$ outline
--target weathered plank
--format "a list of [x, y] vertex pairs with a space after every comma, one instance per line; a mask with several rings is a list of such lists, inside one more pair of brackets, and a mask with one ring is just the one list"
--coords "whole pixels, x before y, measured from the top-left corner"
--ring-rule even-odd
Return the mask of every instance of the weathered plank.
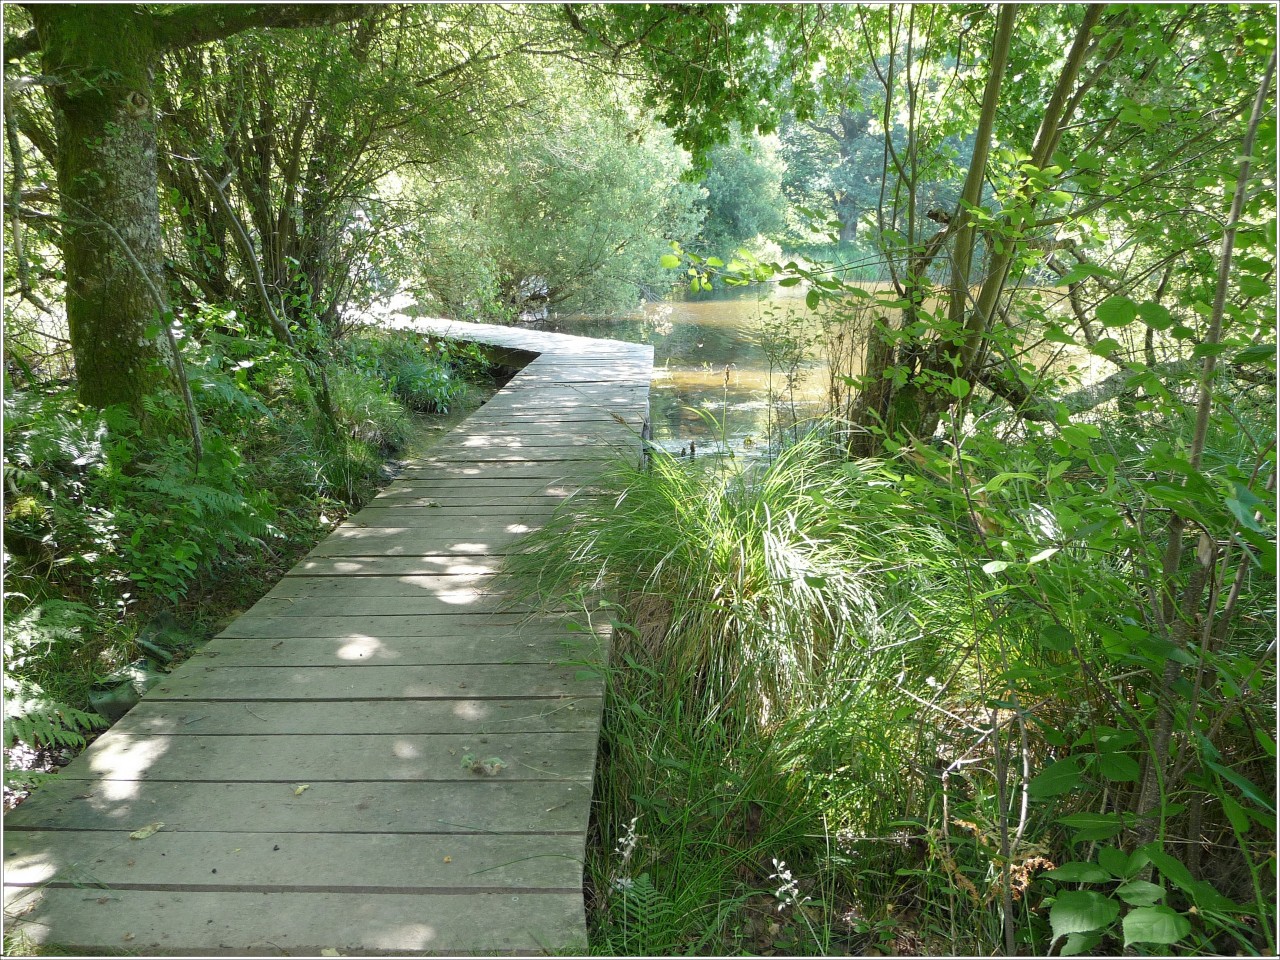
[[599, 679], [571, 665], [531, 664], [368, 665], [313, 667], [224, 667], [203, 662], [189, 662], [156, 685], [148, 694], [151, 700], [253, 700], [257, 699], [398, 700], [474, 698], [497, 698], [599, 695]]
[[51, 943], [72, 954], [95, 956], [109, 952], [139, 955], [319, 956], [326, 950], [345, 955], [437, 955], [490, 954], [531, 955], [584, 953], [586, 946], [584, 910], [581, 891], [559, 893], [371, 894], [364, 892], [318, 893], [275, 892], [267, 901], [261, 892], [198, 892], [181, 889], [155, 891], [47, 888], [30, 891], [15, 909], [25, 911], [16, 924], [31, 943]]
[[[349, 598], [317, 596], [294, 598], [263, 598], [248, 611], [254, 617], [265, 616], [285, 618], [301, 617], [334, 616], [380, 618], [384, 616], [429, 616], [451, 612], [464, 611], [475, 614], [530, 613], [530, 607], [516, 602], [505, 594], [477, 594], [468, 590], [460, 590], [455, 596], [373, 597], [355, 597]], [[386, 547], [388, 552], [397, 552], [394, 548]]]
[[370, 525], [375, 526], [394, 525], [383, 522], [395, 512], [400, 512], [406, 518], [412, 518], [437, 516], [441, 521], [476, 518], [537, 516], [544, 517], [553, 513], [563, 502], [562, 498], [549, 499], [545, 502], [500, 502], [477, 500], [471, 503], [445, 503], [436, 498], [422, 497], [419, 503], [394, 501], [389, 499], [377, 500], [350, 517], [348, 522], [353, 525]]
[[271, 640], [293, 637], [341, 638], [360, 640], [371, 638], [439, 636], [443, 631], [460, 631], [498, 628], [500, 635], [518, 636], [523, 625], [530, 622], [529, 614], [516, 612], [494, 613], [473, 610], [465, 613], [451, 611], [429, 615], [408, 615], [354, 616], [350, 615], [274, 617], [266, 614], [244, 614], [222, 631], [222, 637], [253, 637]]
[[344, 833], [542, 833], [586, 832], [590, 785], [580, 780], [535, 781], [477, 777], [470, 780], [447, 782], [402, 781], [378, 783], [313, 782], [300, 795], [293, 783], [196, 782], [105, 779], [87, 791], [84, 781], [56, 778], [40, 788], [43, 803], [21, 805], [5, 816], [6, 830], [135, 830], [148, 823], [163, 822], [165, 832], [234, 831], [271, 834]]
[[485, 734], [495, 731], [514, 733], [572, 732], [592, 729], [600, 709], [600, 696], [558, 696], [545, 698], [339, 701], [257, 700], [251, 702], [234, 700], [144, 701], [111, 729], [131, 736], [257, 735], [261, 734], [311, 736], [334, 734]]
[[304, 560], [287, 573], [287, 577], [342, 574], [351, 576], [382, 575], [436, 575], [440, 576], [486, 574], [499, 574], [501, 567], [500, 559], [492, 557], [425, 556], [421, 557], [368, 557], [340, 558], [324, 557]]
[[562, 630], [525, 631], [515, 637], [502, 628], [491, 634], [487, 631], [428, 638], [368, 637], [357, 639], [333, 638], [293, 638], [272, 640], [225, 636], [214, 639], [191, 658], [191, 663], [220, 666], [251, 666], [418, 665], [502, 663], [545, 663], [599, 655], [601, 639], [585, 633], [567, 634]]
[[471, 754], [482, 758], [498, 757], [508, 765], [495, 780], [591, 780], [596, 743], [577, 732], [398, 735], [348, 735], [188, 736], [128, 735], [109, 731], [101, 737], [93, 764], [69, 765], [60, 777], [94, 783], [105, 777], [130, 780], [239, 781], [283, 783], [417, 781], [468, 781], [479, 776], [463, 768], [463, 758]]
[[[364, 890], [371, 893], [444, 892], [457, 887], [515, 892], [529, 888], [560, 892], [574, 889], [581, 881], [581, 845], [576, 837], [557, 834], [448, 834], [329, 833], [325, 834], [159, 831], [144, 842], [130, 840], [127, 829], [104, 831], [18, 831], [6, 840], [4, 882], [7, 889], [44, 884], [104, 885], [108, 888], [130, 888], [144, 875], [148, 886], [172, 885], [266, 892], [320, 890], [335, 887]], [[332, 868], [340, 863], [341, 873], [335, 876]]]

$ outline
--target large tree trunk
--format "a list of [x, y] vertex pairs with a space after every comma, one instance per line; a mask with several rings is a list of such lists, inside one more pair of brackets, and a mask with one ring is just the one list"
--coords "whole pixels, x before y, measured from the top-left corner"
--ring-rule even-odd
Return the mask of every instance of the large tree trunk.
[[63, 248], [66, 272], [66, 307], [81, 402], [94, 407], [123, 404], [142, 417], [142, 399], [170, 379], [169, 352], [155, 295], [163, 283], [159, 229], [155, 129], [149, 73], [155, 49], [150, 15], [139, 8], [91, 4], [34, 5], [30, 8], [41, 41], [44, 72], [62, 81], [50, 89], [59, 143], [57, 173], [64, 215]]
[[152, 70], [160, 53], [224, 38], [254, 27], [292, 28], [334, 23], [369, 15], [373, 7], [360, 4], [205, 4], [175, 5], [109, 4], [29, 4], [35, 30], [6, 43], [6, 53], [12, 60], [42, 50], [44, 74], [55, 79], [48, 87], [57, 130], [57, 176], [64, 224], [63, 239], [68, 321], [81, 401], [93, 407], [123, 404], [145, 421], [143, 399], [171, 380], [171, 353], [162, 315], [164, 298]]

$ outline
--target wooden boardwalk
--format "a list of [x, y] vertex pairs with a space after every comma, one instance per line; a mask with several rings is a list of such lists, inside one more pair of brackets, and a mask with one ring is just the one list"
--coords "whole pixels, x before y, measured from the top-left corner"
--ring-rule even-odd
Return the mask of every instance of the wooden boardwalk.
[[[493, 577], [504, 554], [619, 452], [637, 453], [652, 364], [651, 347], [481, 325], [415, 321], [405, 325], [537, 356], [506, 387], [329, 537], [244, 615], [147, 695], [121, 722], [5, 819], [4, 872], [6, 930], [37, 944], [88, 954], [329, 955], [577, 952], [586, 949], [581, 870], [603, 691], [598, 671], [609, 632], [581, 617], [529, 617], [514, 606]], [[155, 834], [135, 840], [129, 834], [158, 822]]]

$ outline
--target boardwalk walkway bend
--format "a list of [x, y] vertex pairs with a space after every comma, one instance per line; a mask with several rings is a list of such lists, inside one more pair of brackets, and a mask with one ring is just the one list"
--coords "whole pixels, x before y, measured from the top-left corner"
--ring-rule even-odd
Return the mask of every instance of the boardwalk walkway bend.
[[[489, 326], [423, 320], [401, 323], [427, 333], [471, 339], [532, 360], [507, 386], [324, 541], [255, 605], [144, 698], [121, 722], [5, 819], [5, 926], [32, 942], [87, 954], [273, 955], [576, 952], [585, 948], [582, 865], [602, 696], [601, 679], [584, 666], [602, 657], [608, 629], [580, 629], [561, 617], [530, 617], [513, 606], [493, 577], [504, 553], [621, 449], [635, 450], [652, 368], [652, 347]], [[142, 840], [129, 836], [157, 822], [164, 825]]]

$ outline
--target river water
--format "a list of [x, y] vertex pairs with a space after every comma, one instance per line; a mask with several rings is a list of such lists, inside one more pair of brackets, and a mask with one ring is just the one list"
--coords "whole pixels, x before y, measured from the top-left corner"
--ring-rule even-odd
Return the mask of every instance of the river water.
[[577, 335], [625, 340], [654, 345], [655, 373], [651, 391], [651, 420], [655, 443], [675, 455], [695, 444], [699, 455], [731, 452], [735, 456], [749, 456], [764, 451], [773, 426], [820, 413], [827, 382], [826, 365], [810, 350], [807, 358], [793, 364], [776, 334], [804, 327], [806, 314], [803, 290], [772, 285], [705, 294], [690, 299], [649, 303], [635, 313], [613, 317], [576, 315], [556, 316], [539, 324], [540, 328]]

